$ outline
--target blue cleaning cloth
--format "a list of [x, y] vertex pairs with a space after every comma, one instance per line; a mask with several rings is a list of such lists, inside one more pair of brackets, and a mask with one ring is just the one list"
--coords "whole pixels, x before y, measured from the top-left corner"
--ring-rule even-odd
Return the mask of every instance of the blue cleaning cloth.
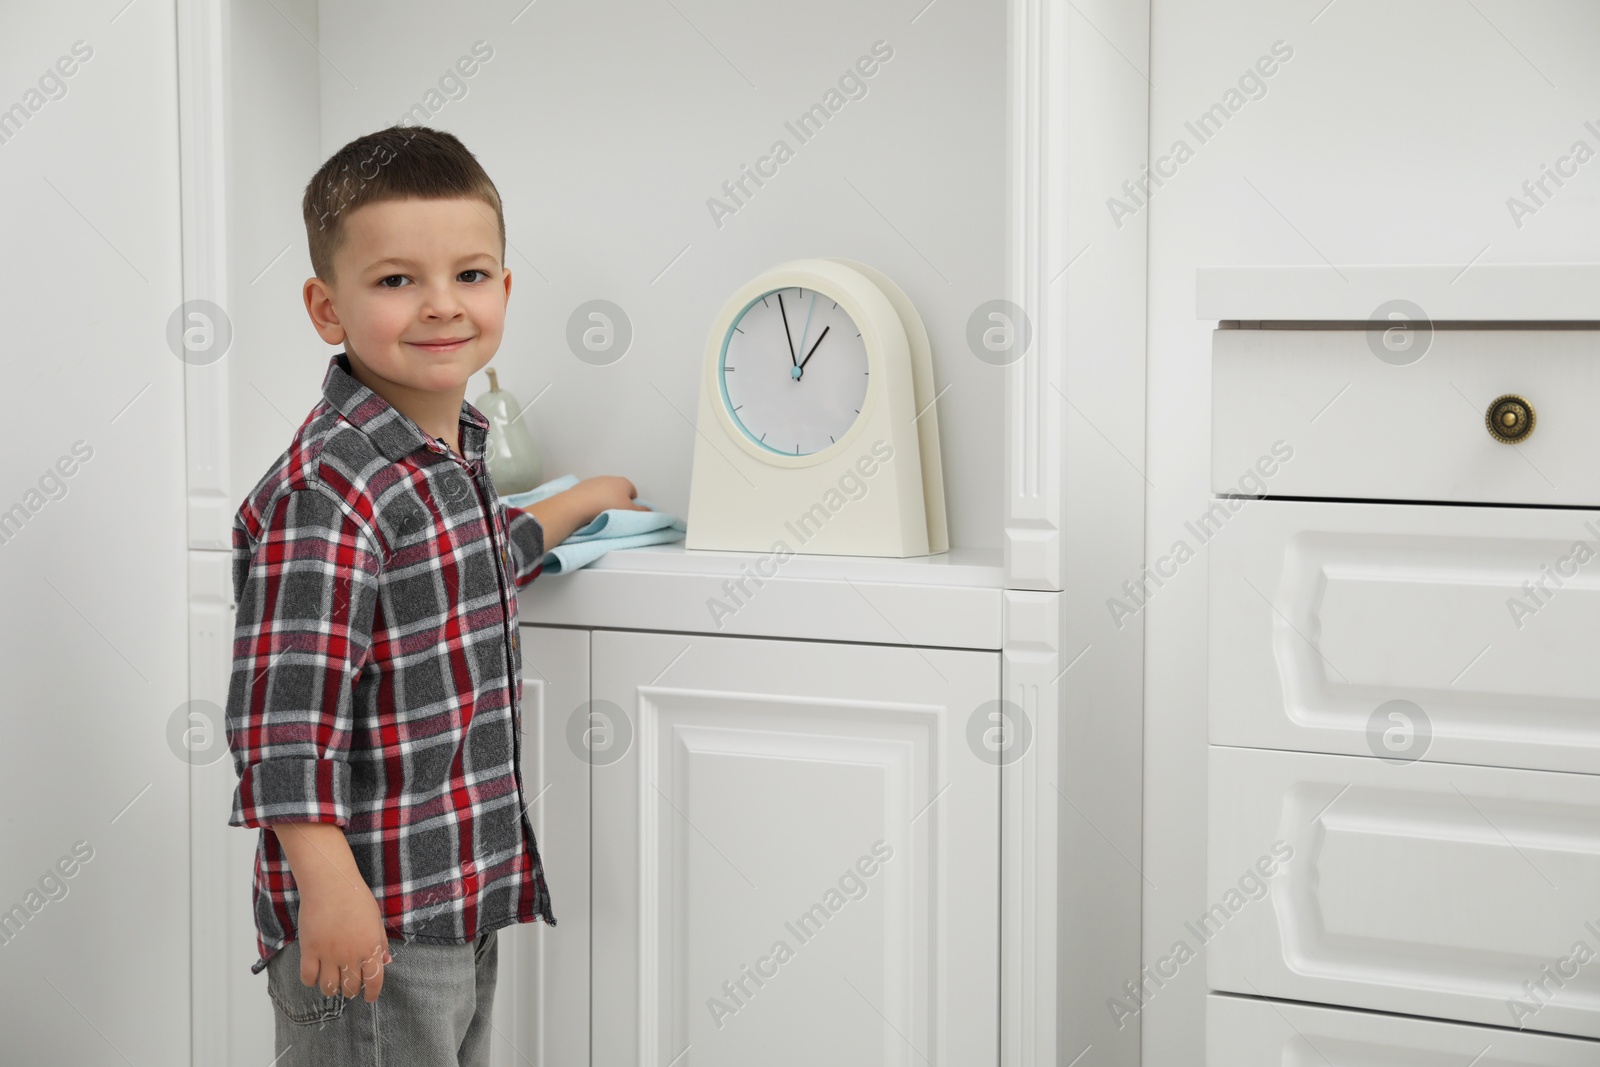
[[[652, 510], [607, 509], [545, 553], [543, 574], [563, 574], [583, 567], [611, 550], [684, 540], [687, 525], [683, 519], [657, 511], [644, 499], [635, 497], [634, 503]], [[531, 490], [500, 498], [506, 506], [521, 508], [577, 485], [578, 477], [569, 474], [546, 482]]]

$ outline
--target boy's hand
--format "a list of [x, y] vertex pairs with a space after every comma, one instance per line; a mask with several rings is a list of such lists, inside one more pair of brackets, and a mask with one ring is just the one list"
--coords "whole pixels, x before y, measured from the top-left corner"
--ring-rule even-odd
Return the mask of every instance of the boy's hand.
[[325, 996], [339, 993], [352, 998], [364, 990], [367, 1002], [377, 1001], [383, 984], [384, 965], [392, 960], [387, 947], [387, 935], [376, 900], [368, 887], [359, 881], [354, 885], [328, 883], [301, 895], [297, 936], [300, 943], [302, 983], [319, 987]]
[[271, 824], [287, 857], [300, 897], [296, 934], [301, 954], [301, 981], [308, 986], [318, 986], [324, 995], [354, 997], [365, 987], [367, 1002], [377, 1001], [383, 982], [383, 965], [392, 961], [379, 905], [356, 865], [343, 829], [334, 823], [290, 821]]
[[651, 510], [643, 505], [634, 505], [633, 500], [637, 494], [635, 486], [628, 479], [618, 476], [595, 476], [578, 481], [568, 492], [580, 495], [589, 514], [582, 526], [605, 510], [615, 509], [632, 510]]
[[633, 504], [636, 489], [629, 479], [618, 476], [594, 476], [579, 481], [571, 487], [521, 509], [533, 515], [544, 531], [546, 552], [560, 544], [576, 530], [591, 523], [601, 512], [612, 509], [648, 511], [649, 507]]

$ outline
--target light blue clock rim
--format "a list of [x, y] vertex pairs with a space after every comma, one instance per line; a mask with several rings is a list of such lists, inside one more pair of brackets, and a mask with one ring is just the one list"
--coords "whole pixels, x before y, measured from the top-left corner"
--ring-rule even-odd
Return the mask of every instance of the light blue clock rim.
[[[760, 293], [745, 304], [732, 319], [721, 343], [718, 359], [717, 384], [723, 406], [730, 420], [751, 443], [766, 452], [791, 459], [818, 456], [837, 447], [842, 442], [835, 442], [817, 452], [797, 453], [780, 450], [772, 447], [752, 434], [735, 412], [726, 388], [726, 352], [733, 334], [745, 316], [756, 304], [777, 293], [783, 292], [790, 288], [805, 289], [804, 285], [790, 284], [773, 288]], [[817, 289], [813, 288], [813, 292], [822, 293]]]

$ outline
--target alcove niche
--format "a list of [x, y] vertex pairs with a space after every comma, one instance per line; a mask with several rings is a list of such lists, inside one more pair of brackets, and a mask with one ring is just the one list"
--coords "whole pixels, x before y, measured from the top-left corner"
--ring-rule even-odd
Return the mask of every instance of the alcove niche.
[[[300, 289], [310, 273], [300, 204], [306, 181], [326, 157], [353, 137], [398, 123], [449, 129], [477, 155], [502, 194], [513, 290], [496, 372], [523, 403], [547, 476], [623, 474], [658, 508], [687, 517], [701, 368], [710, 322], [728, 295], [756, 274], [789, 259], [826, 255], [870, 263], [905, 289], [931, 336], [950, 551], [902, 560], [797, 555], [763, 606], [721, 638], [671, 612], [739, 571], [741, 553], [690, 553], [680, 545], [613, 555], [574, 575], [540, 579], [520, 597], [530, 650], [545, 630], [594, 638], [630, 628], [716, 641], [798, 641], [991, 657], [990, 695], [1022, 748], [995, 756], [992, 817], [986, 827], [990, 987], [972, 1010], [993, 1014], [991, 1063], [1064, 1064], [1094, 1045], [1098, 1063], [1137, 1064], [1137, 1027], [1117, 1027], [1103, 1005], [1139, 974], [1142, 624], [1108, 615], [1104, 603], [1142, 570], [1144, 257], [1141, 216], [1099, 250], [1091, 269], [1068, 271], [1104, 224], [1102, 198], [1144, 162], [1147, 87], [1107, 39], [1140, 56], [1148, 47], [1148, 12], [1129, 2], [1101, 5], [1093, 25], [1062, 2], [943, 0], [874, 5], [822, 0], [803, 10], [711, 0], [585, 4], [516, 0], [448, 10], [416, 2], [217, 5], [178, 4], [186, 299], [211, 299], [227, 313], [234, 340], [224, 359], [186, 368], [192, 696], [222, 702], [232, 630], [227, 534], [235, 508], [317, 400], [330, 354], [307, 321]], [[247, 889], [254, 838], [225, 826], [232, 766], [193, 768], [195, 1062], [252, 1064], [270, 1043], [270, 1016], [247, 968], [255, 953]], [[557, 1020], [548, 989], [586, 968], [587, 1056], [595, 1064], [650, 1058], [660, 982], [636, 975], [625, 1056], [604, 1037], [612, 991], [599, 977], [601, 947], [538, 947], [541, 925], [508, 955], [507, 1034], [536, 1045]], [[922, 926], [931, 977], [906, 978], [914, 1033], [862, 1051], [862, 1062], [955, 1063], [965, 1037], [934, 1016], [953, 973], [942, 931], [961, 927], [950, 914]], [[620, 307], [632, 337], [624, 356], [603, 366], [577, 357], [567, 339], [573, 312], [594, 299]], [[1014, 305], [1022, 343], [1001, 359], [974, 346], [996, 300]], [[935, 910], [960, 865], [952, 836], [925, 869]], [[925, 766], [934, 780], [965, 752], [969, 706]], [[534, 708], [542, 681], [527, 686], [529, 752], [544, 759]], [[592, 659], [582, 684], [605, 685]], [[509, 1036], [500, 1060], [520, 1063]], [[591, 846], [607, 832], [584, 821]]]

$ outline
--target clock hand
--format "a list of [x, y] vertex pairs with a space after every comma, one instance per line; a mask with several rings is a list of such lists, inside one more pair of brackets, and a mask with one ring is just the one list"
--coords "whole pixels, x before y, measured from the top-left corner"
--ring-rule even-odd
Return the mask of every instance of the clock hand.
[[792, 338], [781, 293], [779, 293], [778, 298], [785, 328], [786, 337], [791, 351], [791, 360], [793, 365], [795, 358], [795, 352]]
[[824, 337], [831, 328], [831, 326], [826, 326], [806, 357], [799, 364], [799, 368], [802, 372], [805, 365], [814, 353]]
[[[800, 344], [800, 349], [805, 351], [806, 345], [806, 341], [809, 337], [809, 325], [815, 309], [817, 294], [813, 293], [812, 299], [809, 307], [805, 324], [802, 332], [802, 336]], [[797, 292], [803, 292], [803, 290], [797, 290]], [[798, 370], [797, 366], [794, 370]], [[797, 373], [794, 377], [798, 377]]]

